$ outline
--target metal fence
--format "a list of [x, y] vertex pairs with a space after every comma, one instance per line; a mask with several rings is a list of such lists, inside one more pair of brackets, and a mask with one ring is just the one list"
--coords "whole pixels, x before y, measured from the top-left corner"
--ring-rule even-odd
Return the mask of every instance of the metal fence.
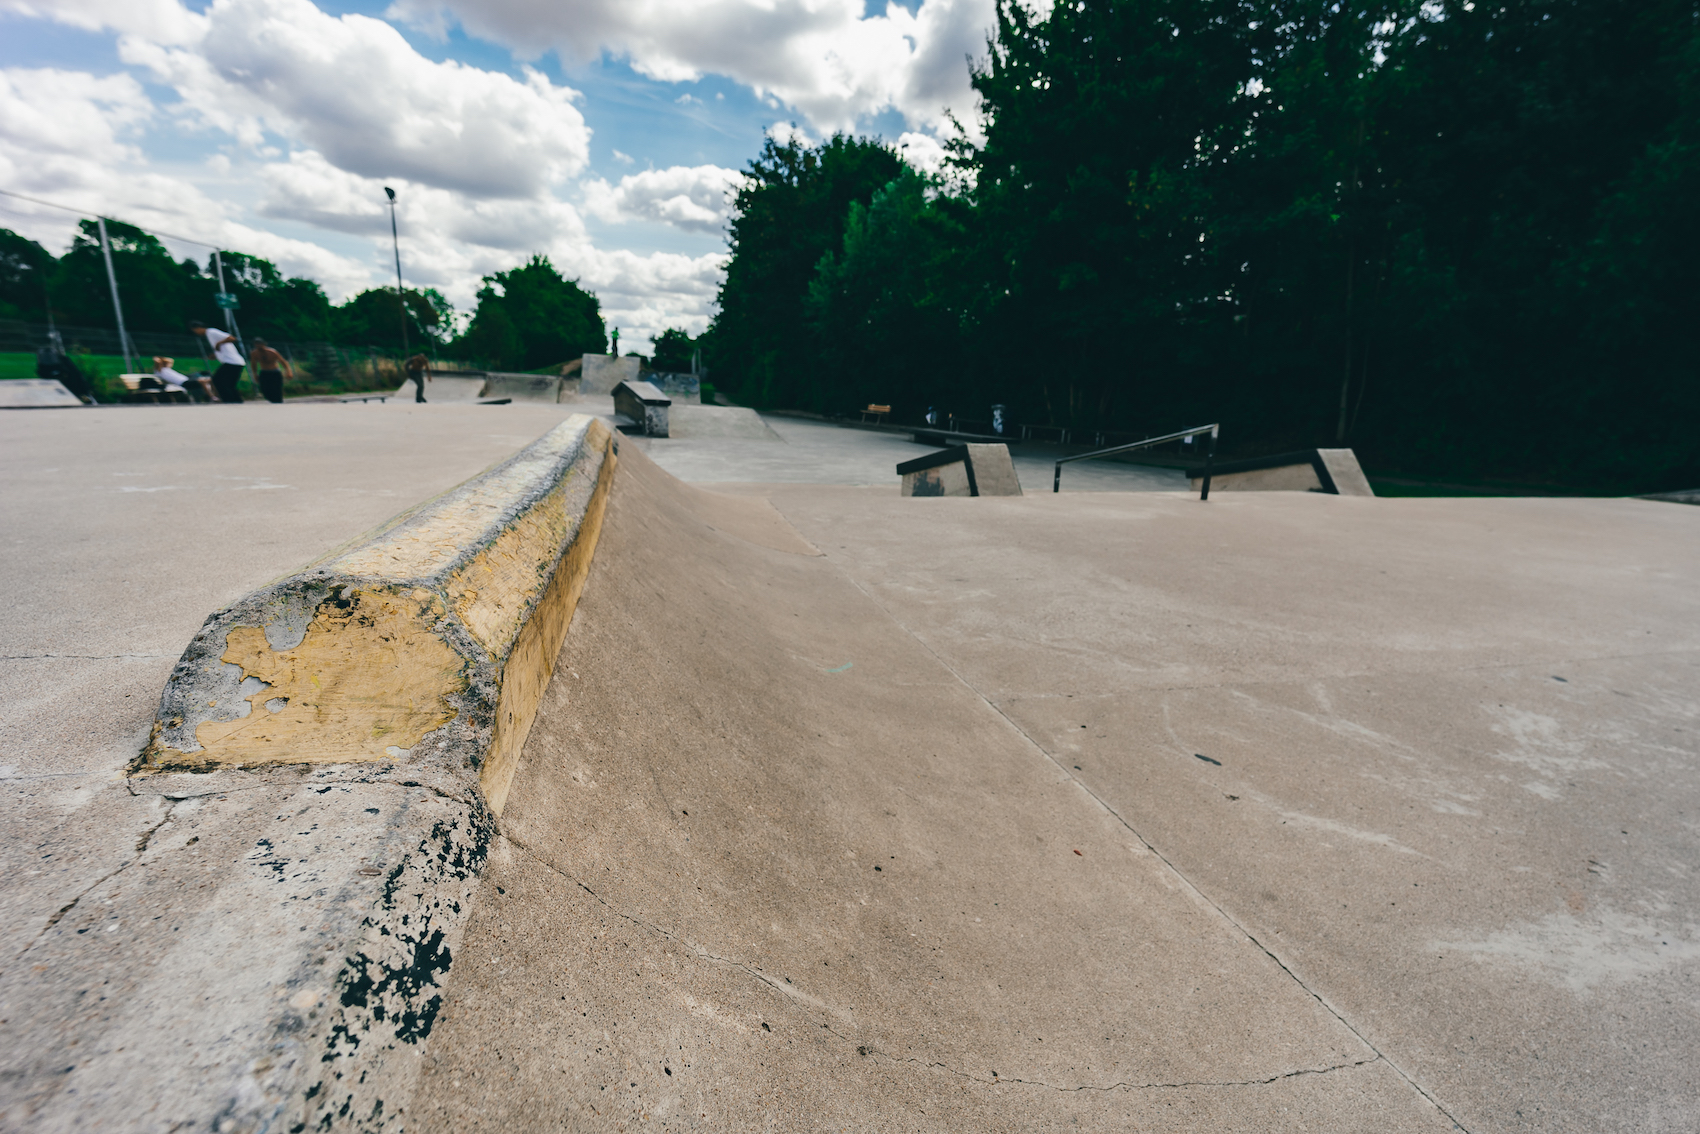
[[[267, 340], [269, 346], [283, 354], [294, 365], [322, 377], [386, 373], [399, 366], [399, 356], [370, 347], [349, 346], [320, 341]], [[210, 370], [214, 364], [204, 338], [187, 333], [129, 332], [130, 339], [145, 368], [153, 355], [176, 358], [179, 371], [199, 360]], [[73, 326], [56, 327], [67, 352], [117, 356], [125, 354], [116, 329]], [[33, 352], [50, 344], [48, 324], [0, 319], [0, 352]], [[436, 358], [435, 365], [447, 367], [468, 366], [462, 362]]]

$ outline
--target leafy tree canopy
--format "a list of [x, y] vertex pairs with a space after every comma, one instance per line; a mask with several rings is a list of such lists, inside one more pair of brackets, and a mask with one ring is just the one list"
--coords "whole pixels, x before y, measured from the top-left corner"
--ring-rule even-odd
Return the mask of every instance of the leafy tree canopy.
[[669, 328], [651, 340], [653, 349], [650, 364], [655, 370], [667, 372], [687, 372], [691, 370], [692, 359], [697, 347], [697, 341], [684, 330], [679, 328]]
[[729, 239], [734, 254], [718, 296], [719, 311], [706, 343], [717, 386], [733, 391], [739, 400], [764, 405], [815, 405], [823, 392], [807, 373], [817, 360], [815, 347], [805, 323], [804, 306], [811, 278], [823, 254], [840, 249], [849, 206], [854, 201], [867, 202], [875, 191], [898, 175], [903, 165], [893, 150], [880, 141], [856, 139], [840, 134], [811, 149], [793, 139], [783, 144], [768, 136], [758, 157], [751, 161], [736, 195]]
[[537, 369], [608, 349], [606, 331], [597, 298], [573, 281], [566, 280], [545, 256], [538, 254], [516, 268], [484, 277], [476, 308], [465, 334], [454, 342], [452, 349], [471, 358], [486, 360], [499, 369], [522, 371]]
[[729, 268], [709, 341], [717, 376], [754, 403], [841, 411], [875, 399], [915, 416], [929, 404], [980, 421], [1001, 401], [1016, 420], [1152, 433], [1221, 419], [1230, 453], [1349, 443], [1373, 468], [1450, 479], [1493, 477], [1618, 491], [1700, 484], [1700, 371], [1687, 329], [1700, 305], [1700, 227], [1691, 204], [1700, 182], [1700, 13], [1692, 0], [1517, 0], [1504, 4], [1383, 0], [1347, 7], [1325, 0], [1078, 0], [1038, 17], [1017, 0], [1000, 0], [995, 35], [971, 80], [981, 100], [983, 142], [956, 141], [948, 185], [928, 184], [879, 142], [836, 137], [816, 148], [768, 141], [736, 199]]

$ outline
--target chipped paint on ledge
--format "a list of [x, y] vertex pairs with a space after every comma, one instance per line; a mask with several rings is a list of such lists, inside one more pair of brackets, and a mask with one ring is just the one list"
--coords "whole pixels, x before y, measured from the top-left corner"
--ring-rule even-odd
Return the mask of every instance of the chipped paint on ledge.
[[589, 567], [614, 466], [613, 436], [600, 420], [576, 414], [509, 460], [405, 514], [358, 542], [212, 616], [190, 644], [168, 682], [150, 742], [131, 770], [137, 773], [291, 764], [380, 763], [427, 765], [476, 781], [498, 812]]

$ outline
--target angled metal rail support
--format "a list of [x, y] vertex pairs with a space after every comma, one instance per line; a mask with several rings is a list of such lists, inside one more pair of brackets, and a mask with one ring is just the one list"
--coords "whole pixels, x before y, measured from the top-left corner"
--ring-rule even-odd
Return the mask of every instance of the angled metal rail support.
[[1209, 438], [1203, 472], [1200, 500], [1208, 500], [1211, 482], [1212, 466], [1220, 428], [1219, 423], [1213, 423], [1135, 442], [1101, 449], [1061, 458], [1056, 462], [1053, 480], [1053, 493], [1060, 492], [1060, 476], [1063, 464], [1071, 462], [1111, 456], [1183, 439], [1208, 434]]

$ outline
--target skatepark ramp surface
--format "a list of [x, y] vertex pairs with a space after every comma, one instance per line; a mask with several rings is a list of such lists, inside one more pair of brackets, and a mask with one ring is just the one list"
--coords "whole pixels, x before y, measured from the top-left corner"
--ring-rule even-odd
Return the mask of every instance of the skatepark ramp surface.
[[[4, 863], [13, 952], [0, 974], [0, 1129], [447, 1131], [676, 1130], [1596, 1131], [1686, 1129], [1700, 1102], [1694, 1079], [1700, 781], [1700, 511], [1641, 500], [1393, 499], [1308, 492], [1100, 491], [902, 498], [884, 435], [777, 421], [782, 440], [609, 438], [595, 553], [538, 509], [548, 492], [502, 491], [498, 473], [552, 450], [549, 478], [569, 469], [554, 407], [504, 407], [305, 407], [290, 452], [314, 552], [277, 565], [275, 548], [219, 575], [219, 604], [305, 591], [262, 581], [353, 533], [318, 521], [337, 500], [318, 454], [354, 453], [370, 481], [444, 493], [319, 560], [340, 589], [244, 623], [215, 614], [171, 677], [216, 704], [166, 697], [151, 770], [88, 762], [66, 788], [53, 761], [88, 735], [142, 749], [148, 713], [109, 722], [154, 693], [205, 608], [174, 614], [167, 646], [107, 613], [96, 639], [35, 598], [59, 583], [77, 602], [133, 566], [117, 553], [83, 575], [51, 534], [81, 507], [172, 538], [123, 544], [160, 579], [273, 536], [285, 460], [201, 465], [229, 494], [190, 498], [181, 471], [196, 425], [251, 411], [12, 415], [0, 425], [61, 430], [27, 452], [48, 507], [14, 512], [17, 593], [3, 688], [40, 723], [7, 733]], [[499, 551], [503, 532], [543, 534], [582, 589], [564, 636], [521, 652], [522, 611], [552, 610], [537, 557]], [[520, 671], [537, 712], [496, 784], [480, 769]], [[384, 483], [381, 469], [431, 447], [459, 454], [454, 479], [506, 458], [459, 488], [418, 466]], [[120, 428], [130, 450], [88, 475], [44, 459], [76, 439], [98, 455]], [[405, 739], [448, 700], [469, 745]], [[437, 659], [417, 698], [383, 683], [420, 656]], [[340, 728], [342, 760], [310, 748]], [[118, 665], [154, 678], [116, 692]], [[144, 478], [139, 454], [172, 454]]]
[[1297, 1114], [1335, 1130], [1444, 1130], [1451, 1123], [1250, 939], [761, 499], [722, 496], [683, 486], [636, 452], [623, 460], [589, 585], [521, 762], [411, 1116], [433, 1130], [619, 1129], [646, 1119], [679, 1129], [1047, 1129], [1197, 1129], [1205, 1115], [1224, 1129], [1270, 1128]]

